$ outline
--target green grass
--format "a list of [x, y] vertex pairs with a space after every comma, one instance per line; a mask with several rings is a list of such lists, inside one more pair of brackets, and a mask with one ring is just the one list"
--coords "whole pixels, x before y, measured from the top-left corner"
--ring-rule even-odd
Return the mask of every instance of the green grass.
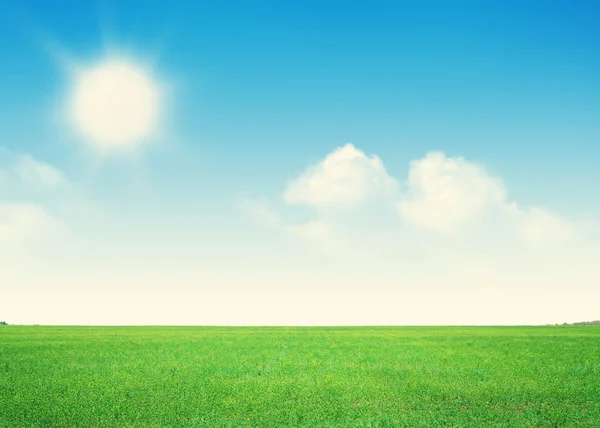
[[444, 426], [567, 427], [600, 427], [600, 327], [433, 327], [287, 328], [149, 327], [73, 327], [1, 326], [0, 331], [0, 427], [124, 426], [317, 427], [440, 427]]

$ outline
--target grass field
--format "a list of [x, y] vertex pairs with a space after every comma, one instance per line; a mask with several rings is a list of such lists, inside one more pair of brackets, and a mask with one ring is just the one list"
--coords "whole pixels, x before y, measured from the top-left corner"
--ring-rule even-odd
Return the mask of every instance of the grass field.
[[76, 327], [0, 326], [0, 427], [107, 426], [328, 427], [472, 426], [541, 427], [600, 427], [600, 327], [421, 327], [297, 328], [140, 327]]

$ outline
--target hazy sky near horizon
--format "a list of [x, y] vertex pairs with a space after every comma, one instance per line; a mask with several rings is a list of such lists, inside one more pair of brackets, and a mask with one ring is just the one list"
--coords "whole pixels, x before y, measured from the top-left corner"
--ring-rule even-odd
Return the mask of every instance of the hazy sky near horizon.
[[512, 324], [569, 322], [599, 318], [600, 284], [600, 77], [598, 2], [589, 1], [422, 1], [418, 2], [268, 1], [243, 2], [6, 0], [0, 4], [0, 319], [13, 323], [66, 324], [348, 324]]

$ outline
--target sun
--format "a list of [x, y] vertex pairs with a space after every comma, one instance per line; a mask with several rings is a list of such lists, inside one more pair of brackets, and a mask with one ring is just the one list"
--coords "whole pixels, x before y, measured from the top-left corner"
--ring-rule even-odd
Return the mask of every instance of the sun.
[[124, 58], [109, 58], [90, 68], [79, 70], [74, 79], [69, 100], [69, 118], [80, 136], [97, 148], [103, 150], [132, 150], [151, 140], [156, 135], [160, 115], [161, 88], [148, 71], [131, 60]]

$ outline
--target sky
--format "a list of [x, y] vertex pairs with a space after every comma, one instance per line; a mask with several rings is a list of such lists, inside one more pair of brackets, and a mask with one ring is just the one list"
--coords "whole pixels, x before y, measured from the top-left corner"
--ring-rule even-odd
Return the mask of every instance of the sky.
[[597, 25], [600, 7], [595, 1], [408, 1], [404, 2], [280, 1], [79, 1], [3, 0], [0, 4], [0, 318], [12, 324], [169, 325], [490, 325], [549, 324], [598, 319], [600, 295], [600, 119], [600, 30]]

